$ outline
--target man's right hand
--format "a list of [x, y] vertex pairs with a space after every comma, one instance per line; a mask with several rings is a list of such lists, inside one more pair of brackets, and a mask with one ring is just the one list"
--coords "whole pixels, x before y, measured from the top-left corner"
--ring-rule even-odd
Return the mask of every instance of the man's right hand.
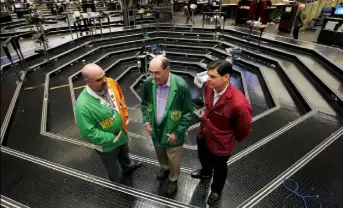
[[145, 128], [149, 135], [152, 136], [151, 133], [152, 127], [150, 123], [146, 123], [148, 124], [145, 124]]
[[122, 132], [121, 130], [118, 135], [114, 135], [114, 137], [112, 143], [113, 143], [117, 142]]

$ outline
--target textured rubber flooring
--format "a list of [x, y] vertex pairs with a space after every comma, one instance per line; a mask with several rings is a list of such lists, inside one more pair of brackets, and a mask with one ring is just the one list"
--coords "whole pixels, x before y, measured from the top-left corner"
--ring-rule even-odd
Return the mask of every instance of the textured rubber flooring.
[[134, 196], [98, 185], [72, 176], [67, 175], [55, 170], [41, 166], [5, 153], [1, 153], [1, 195], [10, 196], [10, 198], [19, 202], [25, 202], [25, 205], [32, 207], [57, 207], [79, 207], [120, 207], [124, 208], [129, 207], [167, 207], [152, 201]]
[[[131, 135], [131, 140], [129, 144], [130, 150], [131, 153], [135, 155], [142, 156], [157, 161], [157, 157], [154, 149], [152, 139], [150, 138], [140, 138], [132, 136]], [[196, 169], [200, 167], [201, 167], [197, 157], [197, 155], [196, 151], [184, 148], [181, 153], [180, 160], [181, 166], [185, 168]]]
[[288, 179], [260, 202], [256, 207], [324, 207], [343, 207], [343, 202], [342, 198], [343, 192], [342, 188], [343, 184], [342, 174], [343, 176], [343, 169], [340, 160], [339, 160], [334, 158], [343, 158], [343, 154], [342, 150], [343, 146], [343, 135], [318, 155], [302, 168], [299, 170]]
[[[226, 183], [227, 184], [224, 192], [226, 197], [222, 202], [223, 206], [235, 207], [242, 203], [242, 199], [247, 199], [270, 182], [273, 179], [279, 175], [289, 167], [326, 138], [333, 132], [343, 125], [342, 123], [338, 123], [335, 118], [319, 113], [317, 115], [311, 117], [305, 121], [289, 130], [273, 140], [269, 142], [240, 160], [228, 166], [228, 175]], [[313, 130], [313, 126], [317, 126], [316, 130]], [[284, 156], [291, 153], [290, 157]]]
[[6, 71], [1, 75], [0, 90], [1, 95], [1, 99], [0, 106], [1, 104], [0, 113], [1, 125], [2, 125], [8, 109], [12, 100], [12, 98], [16, 89], [18, 79], [14, 71], [10, 70], [12, 71]]

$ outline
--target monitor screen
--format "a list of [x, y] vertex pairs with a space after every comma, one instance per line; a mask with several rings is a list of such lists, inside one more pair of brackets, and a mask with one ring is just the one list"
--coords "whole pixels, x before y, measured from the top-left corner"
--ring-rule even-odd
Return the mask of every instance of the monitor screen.
[[14, 6], [16, 8], [22, 8], [22, 7], [21, 3], [15, 3]]
[[340, 15], [341, 16], [342, 15], [343, 17], [343, 6], [337, 6], [335, 11], [334, 15]]

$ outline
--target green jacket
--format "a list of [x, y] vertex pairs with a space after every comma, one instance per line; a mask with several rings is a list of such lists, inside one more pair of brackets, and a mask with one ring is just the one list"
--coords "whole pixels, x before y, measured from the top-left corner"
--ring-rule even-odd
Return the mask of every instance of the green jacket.
[[[128, 136], [125, 130], [123, 130], [123, 122], [119, 112], [111, 108], [106, 102], [87, 87], [81, 92], [76, 102], [75, 107], [76, 120], [81, 136], [90, 143], [94, 144], [96, 149], [103, 152], [107, 152], [111, 151], [117, 147], [124, 144], [128, 143]], [[114, 139], [118, 135], [118, 139], [114, 140]]]
[[[175, 147], [183, 145], [185, 132], [188, 130], [192, 116], [192, 100], [188, 85], [182, 78], [174, 74], [170, 73], [170, 87], [168, 99], [166, 107], [162, 121], [160, 125], [157, 125], [156, 120], [156, 83], [150, 76], [146, 81], [144, 85], [143, 96], [141, 107], [143, 118], [144, 123], [149, 122], [152, 126], [152, 130], [151, 134], [153, 138], [154, 144], [158, 147]], [[172, 143], [167, 143], [168, 135], [166, 134], [170, 134], [173, 133], [176, 137], [176, 141]]]

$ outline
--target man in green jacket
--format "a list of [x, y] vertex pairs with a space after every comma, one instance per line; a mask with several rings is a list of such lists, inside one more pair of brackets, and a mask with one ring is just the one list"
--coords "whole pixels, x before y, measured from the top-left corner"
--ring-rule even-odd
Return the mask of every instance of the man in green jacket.
[[129, 173], [143, 164], [140, 162], [135, 162], [129, 158], [128, 137], [128, 111], [121, 88], [115, 80], [106, 77], [104, 72], [97, 64], [87, 64], [82, 70], [82, 75], [87, 86], [80, 94], [76, 102], [75, 108], [76, 120], [81, 136], [87, 141], [94, 145], [106, 169], [111, 181], [116, 182], [120, 182], [119, 171], [117, 160], [118, 160], [123, 170], [123, 173]]
[[157, 179], [163, 179], [169, 174], [166, 192], [168, 194], [173, 194], [176, 190], [178, 177], [180, 174], [180, 154], [184, 140], [184, 136], [189, 126], [192, 115], [192, 100], [188, 85], [182, 78], [174, 74], [170, 73], [170, 65], [168, 59], [163, 56], [156, 56], [150, 63], [149, 69], [150, 77], [148, 77], [144, 85], [143, 100], [142, 98], [141, 108], [146, 131], [151, 135], [161, 169], [157, 175]]

